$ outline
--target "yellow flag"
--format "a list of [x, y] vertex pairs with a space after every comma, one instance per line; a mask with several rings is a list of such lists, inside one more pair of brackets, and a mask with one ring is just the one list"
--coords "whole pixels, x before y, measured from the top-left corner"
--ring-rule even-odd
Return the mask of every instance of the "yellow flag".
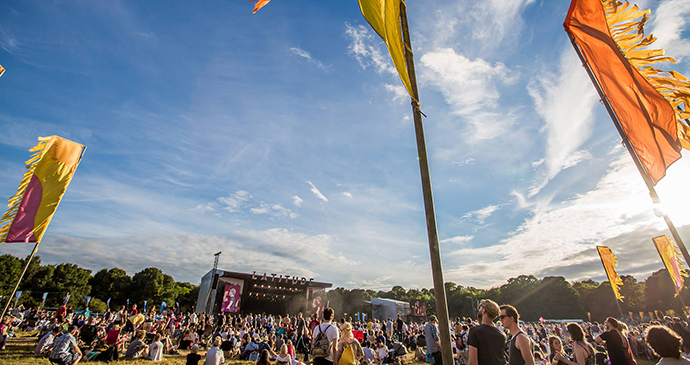
[[598, 251], [603, 265], [615, 296], [616, 300], [622, 300], [623, 296], [620, 294], [619, 289], [623, 284], [622, 280], [617, 273], [615, 269], [617, 265], [617, 259], [613, 253], [608, 247], [604, 246], [597, 246]]
[[2, 75], [5, 71], [5, 70], [0, 64], [0, 76], [2, 76]]
[[678, 247], [675, 244], [668, 236], [662, 235], [652, 239], [673, 282], [675, 287], [675, 296], [678, 296], [684, 284], [684, 276], [687, 276], [680, 254]]
[[[403, 41], [400, 8], [406, 6], [403, 0], [359, 0], [360, 9], [364, 17], [386, 44], [397, 71], [404, 85], [412, 99], [416, 100], [412, 89], [405, 57], [405, 45]], [[408, 49], [411, 58], [413, 53]]]
[[0, 242], [40, 242], [69, 184], [80, 161], [84, 147], [80, 144], [55, 136], [49, 137], [40, 137], [38, 145], [29, 151], [36, 153], [27, 161], [27, 170], [16, 194], [9, 201], [9, 209], [0, 219]]

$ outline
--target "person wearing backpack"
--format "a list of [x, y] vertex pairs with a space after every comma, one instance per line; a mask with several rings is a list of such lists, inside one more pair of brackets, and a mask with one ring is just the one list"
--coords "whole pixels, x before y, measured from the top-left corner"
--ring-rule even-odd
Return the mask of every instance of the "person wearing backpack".
[[312, 334], [311, 354], [313, 357], [313, 365], [333, 365], [335, 357], [335, 346], [338, 342], [339, 336], [338, 330], [332, 323], [334, 312], [332, 308], [329, 307], [324, 309], [323, 315], [324, 321], [315, 327]]
[[354, 336], [351, 323], [345, 322], [342, 326], [342, 339], [338, 341], [335, 361], [335, 365], [355, 365], [359, 364], [364, 355], [363, 351], [359, 342]]

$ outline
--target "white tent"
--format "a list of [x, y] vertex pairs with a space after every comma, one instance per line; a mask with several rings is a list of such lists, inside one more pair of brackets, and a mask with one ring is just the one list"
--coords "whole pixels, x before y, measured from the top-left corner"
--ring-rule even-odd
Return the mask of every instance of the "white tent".
[[372, 318], [384, 321], [388, 319], [388, 318], [395, 319], [399, 313], [403, 318], [411, 314], [410, 304], [406, 302], [399, 301], [391, 299], [381, 298], [371, 298], [372, 310]]

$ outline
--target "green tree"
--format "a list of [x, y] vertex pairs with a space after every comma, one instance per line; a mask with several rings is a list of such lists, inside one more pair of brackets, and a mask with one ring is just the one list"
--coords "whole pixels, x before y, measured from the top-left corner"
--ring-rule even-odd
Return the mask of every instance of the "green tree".
[[172, 276], [165, 274], [158, 268], [150, 267], [135, 274], [132, 278], [131, 294], [130, 298], [132, 299], [131, 304], [137, 304], [143, 307], [143, 301], [148, 300], [151, 305], [160, 306], [161, 302], [165, 301], [171, 308], [174, 304], [178, 294], [177, 285]]
[[117, 268], [112, 268], [111, 270], [103, 269], [99, 271], [93, 276], [89, 282], [92, 287], [91, 295], [104, 301], [112, 298], [111, 305], [124, 305], [130, 292], [132, 284], [132, 278], [130, 278], [124, 270]]
[[0, 292], [4, 298], [11, 295], [13, 289], [23, 268], [20, 260], [11, 255], [8, 254], [0, 256]]

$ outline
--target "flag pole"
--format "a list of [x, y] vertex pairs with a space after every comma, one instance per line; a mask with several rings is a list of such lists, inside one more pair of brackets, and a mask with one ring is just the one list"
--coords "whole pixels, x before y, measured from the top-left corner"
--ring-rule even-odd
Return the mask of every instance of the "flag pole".
[[[613, 289], [614, 283], [610, 281], [612, 280], [609, 278], [609, 282], [613, 293], [614, 295], [614, 299], [616, 303], [622, 319], [626, 318], [625, 317], [621, 308], [620, 305], [618, 298], [617, 298], [615, 290]], [[606, 270], [606, 266], [601, 256], [601, 252], [599, 252], [599, 257], [606, 274], [608, 279], [608, 273]], [[612, 251], [611, 254], [613, 255]]]
[[418, 91], [412, 50], [407, 19], [405, 2], [401, 0], [400, 14], [404, 43], [405, 55], [410, 83], [414, 96], [411, 103], [413, 108], [414, 122], [418, 152], [427, 227], [429, 246], [438, 320], [443, 365], [454, 365], [450, 336], [450, 329], [448, 309], [442, 267], [433, 198], [423, 125]]
[[[606, 96], [603, 92], [590, 67], [583, 55], [572, 34], [567, 32], [568, 36], [588, 75], [599, 95], [601, 101], [604, 105], [622, 139], [624, 145], [631, 156], [649, 191], [650, 196], [654, 205], [661, 206], [661, 201], [654, 187], [654, 184], [646, 172], [640, 161], [638, 156], [628, 139], [621, 125]], [[685, 260], [690, 268], [690, 255], [674, 224], [663, 209], [655, 209], [655, 215], [663, 218], [667, 225], [673, 237], [682, 253]]]
[[31, 253], [27, 258], [26, 263], [22, 272], [10, 296], [8, 301], [5, 306], [2, 312], [2, 315], [0, 315], [0, 319], [4, 318], [5, 315], [8, 309], [12, 299], [13, 299], [18, 288], [26, 272], [31, 261], [37, 252], [39, 242], [36, 242], [35, 246]]

